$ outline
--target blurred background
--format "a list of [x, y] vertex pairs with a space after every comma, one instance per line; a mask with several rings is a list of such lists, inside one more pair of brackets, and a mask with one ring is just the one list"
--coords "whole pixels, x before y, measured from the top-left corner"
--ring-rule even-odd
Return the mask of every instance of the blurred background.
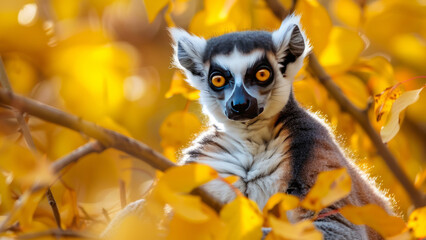
[[[175, 161], [179, 152], [207, 123], [196, 100], [199, 94], [184, 83], [183, 76], [171, 66], [172, 48], [167, 28], [176, 26], [207, 38], [229, 32], [243, 30], [276, 30], [282, 20], [277, 19], [264, 0], [0, 0], [0, 54], [13, 89], [16, 93], [29, 97], [140, 140]], [[365, 109], [374, 96], [403, 81], [397, 92], [419, 89], [425, 84], [426, 68], [426, 0], [333, 0], [329, 1], [311, 0], [279, 0], [280, 4], [302, 15], [302, 24], [313, 46], [313, 50], [324, 67], [350, 100], [358, 107]], [[115, 150], [108, 150], [100, 154], [89, 155], [67, 170], [52, 187], [66, 228], [89, 228], [98, 233], [106, 224], [108, 216], [112, 216], [121, 208], [120, 192], [125, 186], [127, 203], [143, 197], [155, 178], [156, 172], [145, 164]], [[2, 192], [0, 216], [9, 212], [13, 204], [42, 174], [46, 164], [65, 155], [88, 141], [89, 137], [26, 115], [26, 119], [41, 157], [36, 157], [28, 150], [13, 112], [3, 106], [0, 110], [0, 188]], [[404, 217], [411, 204], [404, 190], [388, 169], [359, 125], [348, 114], [344, 113], [314, 77], [302, 68], [294, 84], [295, 97], [305, 106], [320, 115], [333, 127], [341, 144], [348, 149], [348, 153], [394, 200], [398, 210]], [[425, 93], [421, 92], [419, 101], [408, 107], [401, 117], [401, 131], [387, 144], [403, 169], [418, 188], [426, 190], [426, 118]], [[47, 199], [40, 197], [27, 213], [24, 228], [32, 231], [56, 226]], [[386, 122], [386, 115], [378, 119], [373, 107], [368, 112], [378, 132]]]

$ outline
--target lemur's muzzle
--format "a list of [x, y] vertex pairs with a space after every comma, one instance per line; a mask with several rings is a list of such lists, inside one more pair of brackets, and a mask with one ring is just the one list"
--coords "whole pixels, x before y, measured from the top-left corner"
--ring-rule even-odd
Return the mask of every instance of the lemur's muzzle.
[[262, 112], [258, 108], [257, 100], [249, 94], [246, 91], [243, 86], [237, 86], [233, 94], [230, 98], [226, 104], [226, 114], [229, 119], [234, 120], [246, 120], [254, 118]]

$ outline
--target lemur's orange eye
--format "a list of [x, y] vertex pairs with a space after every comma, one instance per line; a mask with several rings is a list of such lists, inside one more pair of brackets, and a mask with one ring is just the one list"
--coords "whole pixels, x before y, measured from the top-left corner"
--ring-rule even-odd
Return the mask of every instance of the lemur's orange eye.
[[269, 70], [265, 69], [260, 69], [262, 70], [257, 71], [256, 76], [257, 80], [262, 82], [268, 80], [271, 74]]
[[225, 85], [226, 81], [224, 77], [220, 75], [216, 75], [212, 77], [211, 81], [213, 86], [219, 88]]

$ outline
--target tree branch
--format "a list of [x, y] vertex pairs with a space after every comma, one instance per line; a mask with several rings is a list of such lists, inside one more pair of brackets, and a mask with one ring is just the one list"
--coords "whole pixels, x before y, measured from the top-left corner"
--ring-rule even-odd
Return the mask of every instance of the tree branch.
[[[330, 95], [334, 98], [341, 108], [343, 110], [350, 114], [361, 126], [367, 134], [377, 150], [379, 154], [392, 172], [404, 188], [410, 197], [415, 207], [418, 208], [426, 205], [426, 199], [422, 192], [415, 188], [415, 186], [398, 164], [396, 159], [389, 150], [382, 140], [378, 133], [374, 129], [368, 117], [368, 113], [352, 104], [337, 85], [333, 82], [331, 78], [320, 64], [313, 51], [309, 56], [309, 70], [313, 76], [315, 76], [326, 89]], [[277, 18], [283, 19], [287, 16], [286, 12], [288, 13], [278, 0], [265, 0]]]
[[[101, 127], [92, 122], [87, 121], [80, 118], [39, 102], [12, 93], [3, 89], [0, 89], [0, 103], [5, 104], [49, 122], [57, 124], [87, 135], [98, 140], [101, 145], [105, 148], [111, 147], [126, 153], [146, 162], [153, 167], [159, 170], [164, 171], [171, 167], [176, 166], [175, 164], [154, 150], [143, 143], [113, 131]], [[220, 211], [222, 204], [209, 193], [201, 189], [196, 189], [196, 194], [200, 196], [203, 201], [217, 211]]]
[[[24, 114], [20, 112], [15, 112], [15, 115], [19, 124], [21, 128], [22, 133], [27, 144], [29, 148], [35, 156], [38, 156], [37, 148], [36, 147], [29, 128], [25, 121]], [[49, 187], [46, 193], [48, 200], [53, 212], [55, 220], [59, 229], [61, 229], [61, 220], [58, 208], [55, 199]], [[0, 83], [5, 89], [11, 93], [13, 93], [13, 90], [7, 75], [7, 74], [2, 60], [0, 56]]]
[[43, 237], [51, 236], [59, 238], [66, 237], [74, 238], [93, 239], [99, 239], [98, 237], [70, 230], [51, 229], [46, 231], [40, 232], [31, 233], [19, 235], [14, 239], [18, 239], [22, 240], [27, 239], [33, 239]]
[[54, 197], [49, 187], [46, 194], [48, 199], [48, 201], [50, 206], [51, 206], [54, 216], [56, 223], [59, 229], [63, 229], [61, 227], [61, 220], [59, 211]]
[[91, 153], [98, 153], [102, 152], [105, 148], [97, 141], [93, 141], [93, 142], [86, 143], [86, 144], [76, 149], [67, 155], [59, 159], [52, 163], [51, 167], [53, 174], [57, 174], [63, 169], [72, 163], [76, 162], [81, 158]]
[[[20, 127], [26, 143], [31, 151], [35, 154], [37, 153], [37, 150], [28, 126], [25, 121], [25, 119], [22, 113], [20, 112], [14, 112], [15, 116]], [[0, 84], [8, 91], [13, 92], [13, 90], [5, 70], [4, 64], [0, 56]]]

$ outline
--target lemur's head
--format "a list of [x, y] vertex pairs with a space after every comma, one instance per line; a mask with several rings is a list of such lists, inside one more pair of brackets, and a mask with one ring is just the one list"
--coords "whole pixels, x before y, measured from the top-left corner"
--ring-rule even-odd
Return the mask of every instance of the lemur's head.
[[303, 60], [310, 51], [309, 43], [299, 24], [300, 17], [290, 16], [283, 21], [281, 26], [276, 32], [252, 31], [238, 32], [227, 34], [207, 40], [192, 35], [181, 29], [174, 28], [170, 30], [174, 42], [175, 56], [175, 64], [184, 71], [190, 84], [200, 91], [200, 101], [204, 108], [205, 112], [219, 122], [224, 123], [230, 120], [235, 121], [245, 121], [257, 118], [268, 118], [277, 114], [285, 105], [289, 98], [294, 77], [303, 65]]

